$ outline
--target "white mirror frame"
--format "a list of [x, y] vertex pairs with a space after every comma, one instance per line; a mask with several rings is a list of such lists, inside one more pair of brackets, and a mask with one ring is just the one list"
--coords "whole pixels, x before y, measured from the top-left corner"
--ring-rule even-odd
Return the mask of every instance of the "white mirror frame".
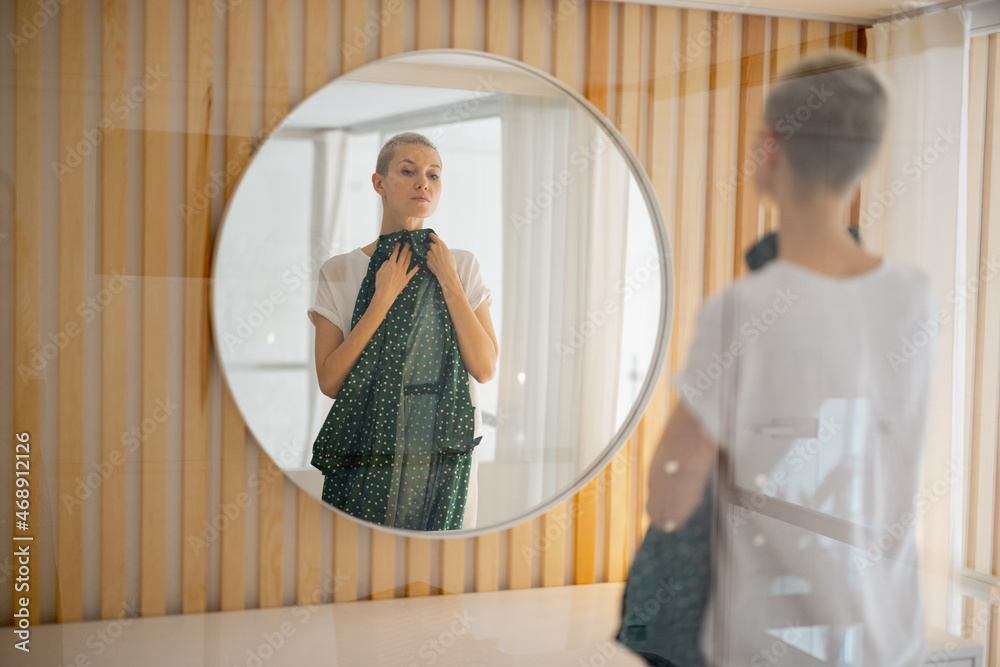
[[[608, 118], [581, 94], [557, 78], [523, 62], [503, 56], [479, 51], [458, 49], [430, 49], [402, 53], [369, 62], [328, 82], [324, 88], [339, 80], [355, 77], [362, 68], [420, 55], [449, 54], [485, 58], [515, 67], [550, 84], [581, 105], [604, 131], [627, 163], [645, 201], [653, 227], [660, 262], [660, 311], [666, 315], [660, 319], [649, 367], [635, 402], [605, 448], [604, 453], [582, 472], [576, 481], [560, 493], [517, 517], [492, 525], [467, 529], [436, 531], [420, 531], [396, 528], [368, 522], [320, 500], [325, 507], [366, 527], [402, 536], [441, 539], [473, 537], [501, 532], [535, 518], [571, 498], [607, 466], [638, 424], [658, 381], [668, 351], [674, 314], [673, 275], [673, 258], [665, 222], [652, 185], [643, 167], [621, 134]], [[215, 275], [221, 241], [232, 203], [238, 197], [243, 178], [254, 162], [252, 156], [234, 186], [218, 226], [213, 250], [209, 304], [213, 342], [223, 379], [233, 396], [232, 385], [220, 352], [219, 328], [215, 315]], [[259, 154], [268, 140], [285, 124], [283, 120], [263, 141], [253, 155]], [[310, 100], [310, 95], [287, 113], [286, 120], [300, 106]], [[254, 432], [262, 455], [269, 455]], [[253, 433], [252, 427], [247, 422], [246, 427]]]

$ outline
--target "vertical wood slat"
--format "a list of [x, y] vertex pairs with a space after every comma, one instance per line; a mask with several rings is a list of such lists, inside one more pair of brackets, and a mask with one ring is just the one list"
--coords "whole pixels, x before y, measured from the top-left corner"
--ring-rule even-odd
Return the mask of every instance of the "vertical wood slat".
[[532, 550], [531, 546], [534, 522], [529, 520], [510, 529], [507, 536], [507, 589], [512, 590], [531, 588], [532, 566]]
[[[224, 195], [226, 202], [230, 200], [239, 174], [243, 172], [249, 162], [252, 127], [251, 110], [253, 82], [252, 73], [252, 55], [254, 35], [253, 6], [247, 2], [229, 8], [226, 19], [226, 125], [225, 154], [226, 164], [235, 166], [224, 182]], [[223, 386], [221, 407], [220, 484], [220, 513], [225, 507], [242, 506], [240, 500], [246, 491], [247, 447], [247, 428], [228, 386]], [[242, 516], [225, 524], [219, 535], [220, 562], [219, 571], [219, 591], [220, 609], [225, 611], [240, 610], [245, 607], [245, 575], [246, 521]]]
[[417, 597], [430, 595], [431, 591], [430, 579], [431, 567], [431, 540], [422, 538], [411, 537], [406, 539], [406, 574], [405, 597]]
[[[259, 476], [273, 481], [260, 485], [258, 511], [258, 587], [259, 607], [264, 608], [282, 606], [282, 594], [284, 535], [284, 480], [279, 467], [263, 449], [259, 458]], [[289, 30], [290, 14], [288, 0], [266, 0], [265, 7], [264, 71], [264, 100], [265, 136], [269, 135], [277, 124], [276, 120], [287, 115], [289, 99]]]
[[[994, 484], [994, 466], [984, 464], [991, 460], [989, 443], [982, 439], [983, 415], [981, 396], [985, 370], [980, 354], [981, 330], [987, 325], [976, 315], [982, 312], [978, 298], [975, 305], [966, 304], [968, 350], [966, 367], [972, 382], [972, 392], [968, 399], [973, 408], [970, 415], [970, 452], [969, 509], [967, 530], [966, 567], [983, 572], [988, 571], [991, 555], [991, 540], [980, 538], [992, 532], [987, 502], [988, 495]], [[969, 241], [968, 256], [979, 258], [976, 262], [969, 262], [969, 275], [979, 275], [982, 258], [982, 232], [989, 229], [983, 225], [984, 217], [982, 203], [988, 195], [984, 191], [984, 167], [987, 157], [987, 106], [988, 36], [981, 36], [970, 39], [969, 134], [967, 179], [968, 186], [967, 233]]]
[[499, 590], [499, 541], [500, 533], [495, 532], [484, 535], [478, 536], [475, 539], [475, 568], [474, 575], [476, 592], [491, 592]]
[[339, 46], [341, 50], [341, 71], [345, 73], [363, 64], [366, 59], [365, 51], [366, 41], [360, 37], [365, 35], [364, 31], [367, 5], [366, 0], [341, 0], [341, 32]]
[[[105, 133], [101, 146], [100, 188], [101, 286], [114, 296], [101, 312], [101, 442], [102, 462], [108, 465], [110, 472], [101, 483], [101, 614], [104, 620], [118, 618], [125, 605], [127, 524], [127, 515], [125, 447], [120, 438], [128, 429], [128, 366], [125, 352], [128, 348], [128, 300], [126, 291], [114, 290], [113, 273], [128, 274], [128, 232], [127, 203], [129, 183], [128, 132], [121, 126]], [[128, 23], [128, 6], [126, 0], [108, 0], [103, 5], [102, 28], [102, 122], [117, 118], [113, 105], [127, 93]]]
[[802, 55], [816, 51], [822, 51], [827, 49], [829, 41], [828, 26], [826, 22], [815, 20], [803, 20], [801, 28], [801, 51]]
[[521, 61], [540, 69], [544, 67], [543, 59], [544, 37], [545, 24], [544, 19], [545, 4], [544, 0], [522, 0], [520, 5], [518, 57]]
[[[297, 603], [301, 605], [320, 603], [322, 594], [322, 519], [325, 509], [321, 502], [300, 488], [296, 489], [296, 579]], [[303, 73], [303, 88], [307, 98], [328, 83], [329, 39], [329, 3], [325, 0], [307, 0], [304, 8]]]
[[451, 48], [460, 49], [475, 49], [476, 25], [476, 0], [451, 0]]
[[[169, 165], [170, 87], [164, 81], [146, 91], [142, 185], [143, 190], [142, 327], [142, 365], [141, 416], [144, 424], [147, 418], [155, 418], [159, 425], [148, 433], [144, 427], [141, 451], [141, 475], [140, 586], [141, 612], [143, 616], [163, 616], [166, 610], [165, 571], [166, 540], [165, 536], [166, 452], [166, 425], [157, 418], [164, 410], [160, 403], [174, 401], [168, 394], [169, 298], [167, 278], [169, 274], [168, 256], [170, 221], [168, 202]], [[145, 26], [145, 56], [146, 70], [170, 72], [170, 3], [151, 3], [146, 7]]]
[[208, 282], [210, 259], [210, 207], [199, 205], [209, 183], [210, 135], [209, 131], [212, 103], [212, 27], [214, 14], [211, 0], [188, 0], [187, 42], [186, 147], [185, 155], [184, 224], [185, 264], [183, 366], [182, 524], [181, 603], [183, 613], [204, 613], [207, 609], [207, 550], [196, 547], [202, 536], [202, 529], [208, 519], [207, 507], [208, 501], [208, 379], [210, 349], [208, 307]]
[[610, 21], [611, 3], [605, 0], [591, 0], [588, 6], [587, 27], [587, 39], [585, 53], [585, 75], [584, 96], [601, 112], [608, 116], [608, 92], [610, 48]]
[[416, 50], [442, 48], [441, 31], [442, 0], [416, 0]]
[[376, 600], [393, 598], [395, 593], [395, 554], [396, 536], [386, 531], [372, 528], [369, 532], [371, 536], [370, 545], [370, 581], [371, 599]]
[[507, 0], [486, 0], [485, 51], [506, 56], [510, 56], [510, 49], [511, 35], [510, 31], [511, 17], [511, 3]]
[[713, 19], [715, 38], [712, 43], [709, 106], [709, 189], [706, 216], [708, 221], [705, 243], [704, 295], [712, 293], [729, 283], [731, 275], [734, 230], [730, 213], [736, 183], [731, 180], [734, 140], [732, 128], [735, 101], [738, 94], [737, 66], [739, 56], [736, 38], [739, 25], [737, 17], [716, 14]]
[[[41, 40], [36, 37], [19, 46], [15, 53], [15, 80], [16, 90], [14, 132], [15, 151], [14, 206], [14, 362], [17, 369], [32, 369], [32, 354], [40, 348], [42, 291], [41, 280], [41, 179]], [[24, 432], [28, 437], [29, 489], [41, 489], [42, 467], [40, 432], [41, 420], [41, 380], [24, 374], [14, 385], [13, 408], [18, 442], [22, 442]], [[26, 544], [36, 555], [40, 548], [40, 517], [37, 512], [29, 515], [28, 528], [22, 531], [15, 526], [10, 549], [10, 563], [17, 563], [12, 551]], [[29, 623], [34, 624], [41, 622], [38, 567], [32, 567], [28, 576], [27, 584], [31, 593], [28, 607]], [[15, 25], [23, 25], [37, 9], [37, 4], [28, 0], [19, 0], [15, 9]], [[19, 599], [25, 595], [10, 585], [12, 611], [20, 608]], [[17, 541], [17, 537], [31, 538], [30, 542]], [[15, 453], [25, 453], [14, 446]]]
[[[72, 335], [59, 356], [58, 482], [60, 498], [73, 498], [74, 503], [57, 502], [57, 596], [56, 621], [62, 623], [83, 621], [83, 511], [75, 481], [83, 477], [83, 396], [84, 378], [83, 321], [76, 309], [85, 300], [86, 270], [84, 252], [86, 232], [85, 211], [85, 165], [80, 164], [60, 176], [59, 210], [59, 330]], [[69, 149], [85, 134], [86, 24], [83, 3], [70, 3], [61, 9], [60, 34], [60, 159], [64, 159]], [[22, 383], [19, 374], [15, 374], [18, 390], [36, 385]], [[22, 154], [18, 143], [17, 161], [19, 174]], [[18, 78], [18, 102], [24, 92]], [[20, 410], [15, 428], [22, 429]], [[21, 324], [21, 309], [19, 303], [17, 327]], [[14, 258], [22, 258], [19, 245]], [[20, 287], [20, 273], [14, 282]], [[22, 69], [20, 59], [18, 63], [19, 76]], [[23, 259], [30, 262], [30, 253]], [[18, 116], [18, 130], [22, 121]]]
[[[771, 18], [771, 33], [769, 81], [775, 81], [785, 68], [792, 64], [797, 58], [801, 49], [797, 36], [797, 31], [801, 21], [789, 18]], [[764, 231], [768, 233], [777, 231], [779, 222], [777, 205], [772, 202], [766, 202], [764, 206]]]
[[760, 205], [751, 174], [746, 167], [752, 160], [751, 153], [759, 128], [763, 101], [765, 17], [744, 15], [742, 19], [739, 118], [737, 156], [736, 195], [737, 199], [733, 274], [737, 277], [742, 275], [746, 270], [743, 260], [744, 251], [756, 241], [759, 235]]
[[381, 8], [381, 15], [388, 17], [384, 22], [380, 20], [379, 39], [379, 47], [380, 57], [386, 57], [403, 52], [404, 48], [404, 30], [405, 24], [403, 11], [404, 5], [403, 0], [380, 0]]
[[453, 538], [441, 540], [440, 549], [440, 586], [442, 594], [459, 594], [465, 592], [465, 554], [466, 540]]
[[542, 515], [539, 522], [540, 538], [540, 560], [541, 586], [545, 587], [565, 585], [566, 527], [568, 523], [567, 512], [567, 502], [563, 502]]
[[358, 540], [359, 524], [353, 520], [335, 512], [334, 521], [333, 566], [337, 584], [334, 589], [333, 596], [333, 602], [347, 602], [357, 600], [359, 583], [358, 572]]
[[[676, 36], [682, 10], [656, 5], [651, 11], [647, 128], [646, 135], [646, 170], [665, 218], [663, 223], [669, 226], [671, 218], [666, 203], [670, 201], [670, 183], [674, 179], [671, 154], [676, 145], [670, 130], [677, 65], [672, 55], [678, 50]], [[674, 367], [673, 350], [677, 350], [676, 335], [677, 319], [674, 315], [672, 322], [671, 344], [652, 397], [640, 423], [641, 436], [644, 442], [639, 458], [641, 468], [637, 471], [636, 526], [638, 537], [645, 535], [649, 525], [649, 517], [645, 507], [648, 497], [647, 481], [650, 461], [657, 447], [666, 423], [671, 372]], [[676, 275], [671, 277], [676, 285]]]
[[552, 47], [551, 58], [551, 74], [571, 87], [576, 88], [577, 37], [578, 15], [579, 2], [556, 2], [548, 16], [547, 23], [551, 24], [552, 29], [551, 40]]

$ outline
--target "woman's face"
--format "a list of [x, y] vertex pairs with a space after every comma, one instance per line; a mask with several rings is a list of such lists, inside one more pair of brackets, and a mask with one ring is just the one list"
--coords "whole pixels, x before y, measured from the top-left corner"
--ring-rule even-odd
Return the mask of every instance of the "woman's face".
[[441, 190], [441, 174], [440, 157], [435, 149], [416, 144], [408, 144], [396, 148], [385, 177], [376, 174], [372, 180], [377, 192], [384, 197], [388, 208], [401, 217], [426, 218], [435, 213]]

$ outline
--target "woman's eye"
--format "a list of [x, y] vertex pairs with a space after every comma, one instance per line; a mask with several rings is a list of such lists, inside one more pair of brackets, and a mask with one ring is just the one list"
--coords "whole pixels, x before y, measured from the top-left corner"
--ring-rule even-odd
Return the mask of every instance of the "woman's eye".
[[437, 174], [433, 174], [429, 176], [431, 177], [429, 178], [438, 179], [441, 177]]
[[401, 172], [405, 175], [410, 175], [412, 172], [409, 170], [405, 169]]

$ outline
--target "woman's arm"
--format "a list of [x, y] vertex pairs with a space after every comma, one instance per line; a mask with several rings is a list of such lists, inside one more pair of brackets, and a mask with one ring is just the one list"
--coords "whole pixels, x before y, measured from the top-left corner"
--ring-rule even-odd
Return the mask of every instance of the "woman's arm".
[[470, 304], [458, 277], [453, 255], [444, 243], [432, 232], [432, 244], [428, 252], [428, 268], [434, 273], [442, 287], [449, 313], [455, 328], [460, 355], [467, 370], [477, 382], [483, 383], [491, 379], [495, 374], [496, 362], [498, 355], [498, 345], [491, 321], [488, 302], [481, 304], [474, 312]]
[[348, 374], [357, 362], [366, 346], [386, 316], [392, 303], [420, 267], [416, 266], [408, 273], [406, 269], [411, 260], [412, 251], [408, 245], [402, 250], [398, 241], [393, 255], [385, 261], [376, 274], [376, 289], [371, 302], [357, 324], [344, 339], [341, 329], [321, 315], [316, 318], [315, 357], [318, 378], [321, 391], [330, 398], [336, 398]]

